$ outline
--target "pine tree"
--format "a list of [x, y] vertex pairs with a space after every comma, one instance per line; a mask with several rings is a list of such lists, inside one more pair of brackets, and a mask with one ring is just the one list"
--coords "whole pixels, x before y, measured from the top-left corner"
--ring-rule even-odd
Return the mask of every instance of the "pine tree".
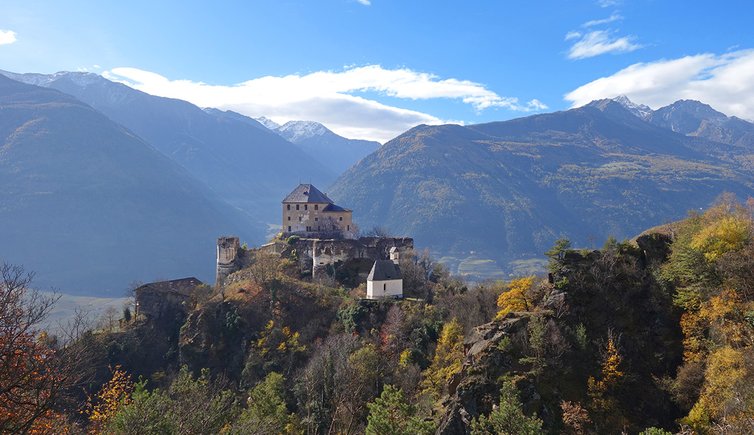
[[504, 435], [535, 435], [543, 433], [542, 427], [543, 422], [535, 416], [529, 417], [524, 414], [521, 403], [518, 396], [518, 392], [513, 382], [506, 380], [503, 384], [500, 393], [500, 401], [498, 407], [491, 412], [488, 416], [481, 415], [479, 418], [472, 421], [472, 427], [471, 431], [472, 435], [485, 435], [489, 434]]
[[425, 421], [415, 415], [416, 412], [415, 407], [407, 402], [401, 389], [394, 387], [390, 385], [386, 385], [381, 395], [375, 401], [368, 404], [369, 411], [368, 422], [366, 429], [366, 434], [373, 435], [403, 435], [426, 434], [434, 433], [435, 429], [433, 421]]

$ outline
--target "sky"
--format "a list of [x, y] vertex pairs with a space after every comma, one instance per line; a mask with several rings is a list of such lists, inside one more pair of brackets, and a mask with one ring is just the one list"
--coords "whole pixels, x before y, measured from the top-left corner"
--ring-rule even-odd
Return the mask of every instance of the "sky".
[[386, 141], [416, 125], [447, 123], [472, 124], [504, 120], [576, 107], [595, 99], [626, 95], [635, 102], [658, 108], [680, 99], [698, 99], [727, 114], [754, 121], [754, 5], [751, 1], [609, 0], [497, 0], [435, 1], [401, 0], [139, 1], [0, 1], [0, 69], [17, 72], [89, 71], [152, 94], [187, 100], [199, 106], [232, 110], [254, 117], [264, 116], [280, 123], [295, 120], [319, 121], [343, 136]]

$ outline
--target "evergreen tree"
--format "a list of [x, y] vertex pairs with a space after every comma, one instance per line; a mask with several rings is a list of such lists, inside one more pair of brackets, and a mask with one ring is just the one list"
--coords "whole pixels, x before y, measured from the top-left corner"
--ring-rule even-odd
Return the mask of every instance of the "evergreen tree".
[[392, 386], [386, 385], [381, 395], [375, 401], [368, 404], [369, 411], [368, 422], [366, 433], [370, 435], [403, 435], [426, 434], [434, 433], [435, 427], [433, 421], [425, 421], [415, 415], [416, 411], [415, 407], [407, 402], [401, 389]]
[[472, 421], [472, 435], [485, 435], [489, 434], [506, 435], [535, 435], [543, 433], [542, 427], [543, 422], [535, 416], [529, 417], [524, 414], [517, 390], [513, 382], [506, 380], [503, 384], [500, 393], [501, 395], [498, 407], [491, 412], [488, 416], [481, 415], [479, 418]]

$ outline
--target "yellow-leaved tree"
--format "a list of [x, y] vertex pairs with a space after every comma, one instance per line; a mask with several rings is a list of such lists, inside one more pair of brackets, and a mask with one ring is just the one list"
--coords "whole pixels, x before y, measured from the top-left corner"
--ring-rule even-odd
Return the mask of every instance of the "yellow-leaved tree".
[[708, 261], [714, 261], [724, 254], [724, 253], [740, 249], [749, 239], [751, 234], [751, 222], [747, 219], [741, 216], [735, 215], [729, 215], [713, 221], [704, 227], [696, 234], [692, 238], [690, 245], [692, 248], [702, 252]]
[[616, 344], [617, 340], [609, 330], [608, 338], [604, 351], [599, 380], [589, 376], [587, 384], [588, 392], [591, 400], [590, 405], [591, 410], [596, 415], [600, 415], [603, 427], [598, 427], [598, 432], [611, 433], [618, 433], [625, 424], [625, 419], [622, 415], [614, 395], [616, 388], [620, 386], [625, 374], [621, 369], [622, 357]]
[[754, 353], [749, 349], [736, 349], [727, 345], [717, 350], [708, 357], [704, 385], [698, 400], [684, 421], [698, 433], [705, 433], [713, 426], [722, 430], [726, 433], [739, 433], [740, 428], [751, 428], [754, 423], [754, 416], [750, 413], [754, 406]]
[[89, 429], [89, 433], [101, 433], [103, 429], [125, 404], [130, 403], [132, 394], [134, 390], [134, 384], [130, 375], [120, 368], [120, 366], [111, 367], [112, 376], [109, 382], [103, 385], [95, 397], [89, 397], [84, 408], [83, 413], [88, 416], [90, 424]]
[[535, 277], [533, 276], [514, 279], [508, 284], [508, 290], [500, 294], [497, 301], [497, 305], [500, 309], [497, 314], [497, 318], [500, 319], [510, 312], [519, 311], [529, 311], [531, 307], [531, 302], [528, 297], [528, 292], [533, 288]]
[[448, 322], [444, 325], [439, 339], [437, 345], [434, 357], [431, 364], [424, 373], [423, 386], [424, 393], [429, 393], [432, 397], [437, 398], [441, 396], [452, 376], [461, 371], [464, 353], [463, 350], [463, 329], [461, 324], [455, 318]]

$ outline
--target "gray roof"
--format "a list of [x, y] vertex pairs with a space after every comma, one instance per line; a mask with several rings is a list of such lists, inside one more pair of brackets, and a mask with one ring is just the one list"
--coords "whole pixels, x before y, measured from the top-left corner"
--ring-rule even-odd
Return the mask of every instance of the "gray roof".
[[333, 201], [311, 184], [301, 184], [296, 188], [283, 200], [283, 203], [324, 203], [333, 204]]
[[368, 281], [377, 281], [401, 279], [400, 267], [389, 260], [376, 260], [367, 278]]
[[347, 209], [346, 209], [337, 205], [331, 203], [324, 208], [323, 211], [330, 212], [343, 212], [352, 211]]

